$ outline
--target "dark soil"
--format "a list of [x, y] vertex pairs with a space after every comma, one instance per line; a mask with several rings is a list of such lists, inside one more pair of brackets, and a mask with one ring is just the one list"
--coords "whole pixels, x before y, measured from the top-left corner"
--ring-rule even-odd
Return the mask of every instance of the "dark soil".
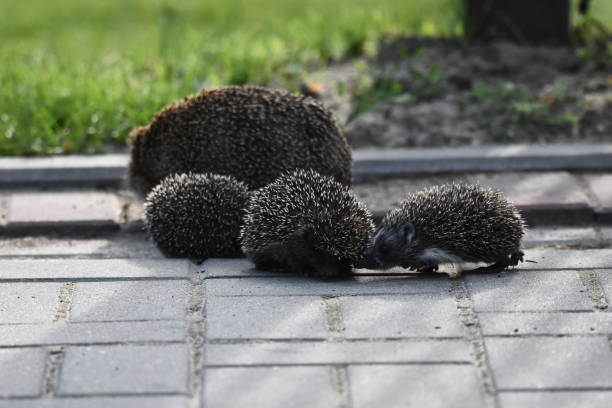
[[444, 39], [403, 38], [385, 41], [370, 69], [374, 81], [369, 87], [357, 91], [355, 108], [358, 114], [347, 124], [347, 134], [353, 147], [377, 146], [381, 147], [442, 146], [520, 143], [586, 142], [612, 142], [612, 65], [609, 52], [604, 46], [601, 53], [595, 48], [551, 47], [533, 47], [502, 43], [467, 46], [458, 40]]

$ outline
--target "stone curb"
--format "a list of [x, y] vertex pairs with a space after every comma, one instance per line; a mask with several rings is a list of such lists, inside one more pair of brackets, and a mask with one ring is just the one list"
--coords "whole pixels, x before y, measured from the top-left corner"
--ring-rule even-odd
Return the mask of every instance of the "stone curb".
[[[517, 145], [474, 147], [395, 149], [356, 149], [353, 153], [354, 161], [353, 176], [356, 183], [376, 179], [409, 175], [474, 172], [535, 171], [555, 171], [559, 170], [580, 171], [612, 170], [612, 144], [557, 144], [553, 145]], [[119, 185], [124, 177], [129, 160], [128, 154], [107, 154], [105, 155], [83, 155], [48, 157], [18, 158], [0, 158], [0, 186], [46, 185], [51, 184], [88, 184]]]
[[56, 184], [65, 185], [83, 184], [94, 185], [118, 185], [123, 180], [130, 157], [126, 154], [105, 154], [103, 155], [83, 155], [40, 157], [25, 158], [21, 157], [0, 158], [0, 186], [18, 187], [23, 186]]

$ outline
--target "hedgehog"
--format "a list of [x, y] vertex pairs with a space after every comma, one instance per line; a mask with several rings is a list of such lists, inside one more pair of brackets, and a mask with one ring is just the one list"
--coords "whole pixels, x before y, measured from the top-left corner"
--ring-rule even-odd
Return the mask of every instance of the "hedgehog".
[[351, 185], [351, 151], [346, 138], [337, 126], [332, 113], [312, 98], [259, 87], [229, 87], [215, 90], [206, 90], [167, 107], [158, 112], [148, 125], [136, 128], [130, 133], [131, 159], [128, 174], [130, 187], [143, 196], [163, 178], [176, 173], [213, 173], [232, 176], [246, 184], [249, 189], [257, 189], [269, 184], [282, 174], [298, 168], [311, 168], [323, 175], [332, 177], [343, 185]]
[[348, 188], [330, 177], [322, 175], [311, 169], [300, 169], [282, 176], [267, 186], [253, 193], [247, 206], [240, 237], [243, 253], [261, 270], [287, 271], [301, 275], [324, 279], [329, 279], [350, 274], [354, 266], [359, 263], [365, 254], [368, 242], [374, 230], [374, 224], [370, 213]]
[[520, 249], [525, 224], [517, 209], [497, 191], [473, 185], [448, 184], [433, 187], [413, 194], [400, 203], [399, 207], [391, 210], [386, 214], [368, 246], [367, 257], [369, 266], [374, 269], [387, 269], [394, 266], [398, 266], [424, 272], [436, 272], [440, 264], [452, 264], [456, 268], [447, 274], [456, 277], [461, 273], [461, 265], [467, 263], [484, 263], [489, 266], [478, 270], [498, 271], [523, 261], [523, 253]]
[[145, 226], [157, 247], [168, 257], [184, 257], [201, 260], [211, 257], [226, 257], [241, 256], [239, 237], [241, 223], [250, 194], [245, 184], [230, 176], [224, 176], [207, 173], [203, 174], [188, 173], [172, 175], [166, 178], [148, 194], [145, 204]]

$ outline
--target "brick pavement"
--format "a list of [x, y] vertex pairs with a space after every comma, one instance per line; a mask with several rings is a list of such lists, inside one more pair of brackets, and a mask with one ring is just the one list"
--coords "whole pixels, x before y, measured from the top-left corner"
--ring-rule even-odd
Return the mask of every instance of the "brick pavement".
[[[211, 259], [199, 266], [184, 260], [163, 259], [142, 234], [120, 234], [103, 238], [2, 238], [0, 242], [0, 407], [256, 407], [318, 406], [359, 407], [389, 406], [474, 407], [586, 406], [607, 407], [612, 404], [612, 278], [612, 251], [606, 238], [608, 233], [595, 226], [577, 228], [549, 227], [529, 232], [526, 258], [539, 263], [526, 263], [518, 270], [495, 274], [467, 274], [455, 281], [441, 275], [418, 276], [396, 269], [382, 274], [360, 269], [354, 278], [330, 283], [258, 271], [245, 259]], [[582, 238], [592, 244], [590, 249], [576, 248]]]

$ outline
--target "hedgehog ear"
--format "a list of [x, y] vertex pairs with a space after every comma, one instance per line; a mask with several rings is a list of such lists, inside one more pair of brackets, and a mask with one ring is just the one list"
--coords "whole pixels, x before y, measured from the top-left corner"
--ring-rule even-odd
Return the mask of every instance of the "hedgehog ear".
[[403, 228], [404, 228], [403, 233], [405, 240], [405, 241], [409, 243], [413, 241], [415, 236], [415, 228], [413, 224], [411, 223], [406, 223]]

